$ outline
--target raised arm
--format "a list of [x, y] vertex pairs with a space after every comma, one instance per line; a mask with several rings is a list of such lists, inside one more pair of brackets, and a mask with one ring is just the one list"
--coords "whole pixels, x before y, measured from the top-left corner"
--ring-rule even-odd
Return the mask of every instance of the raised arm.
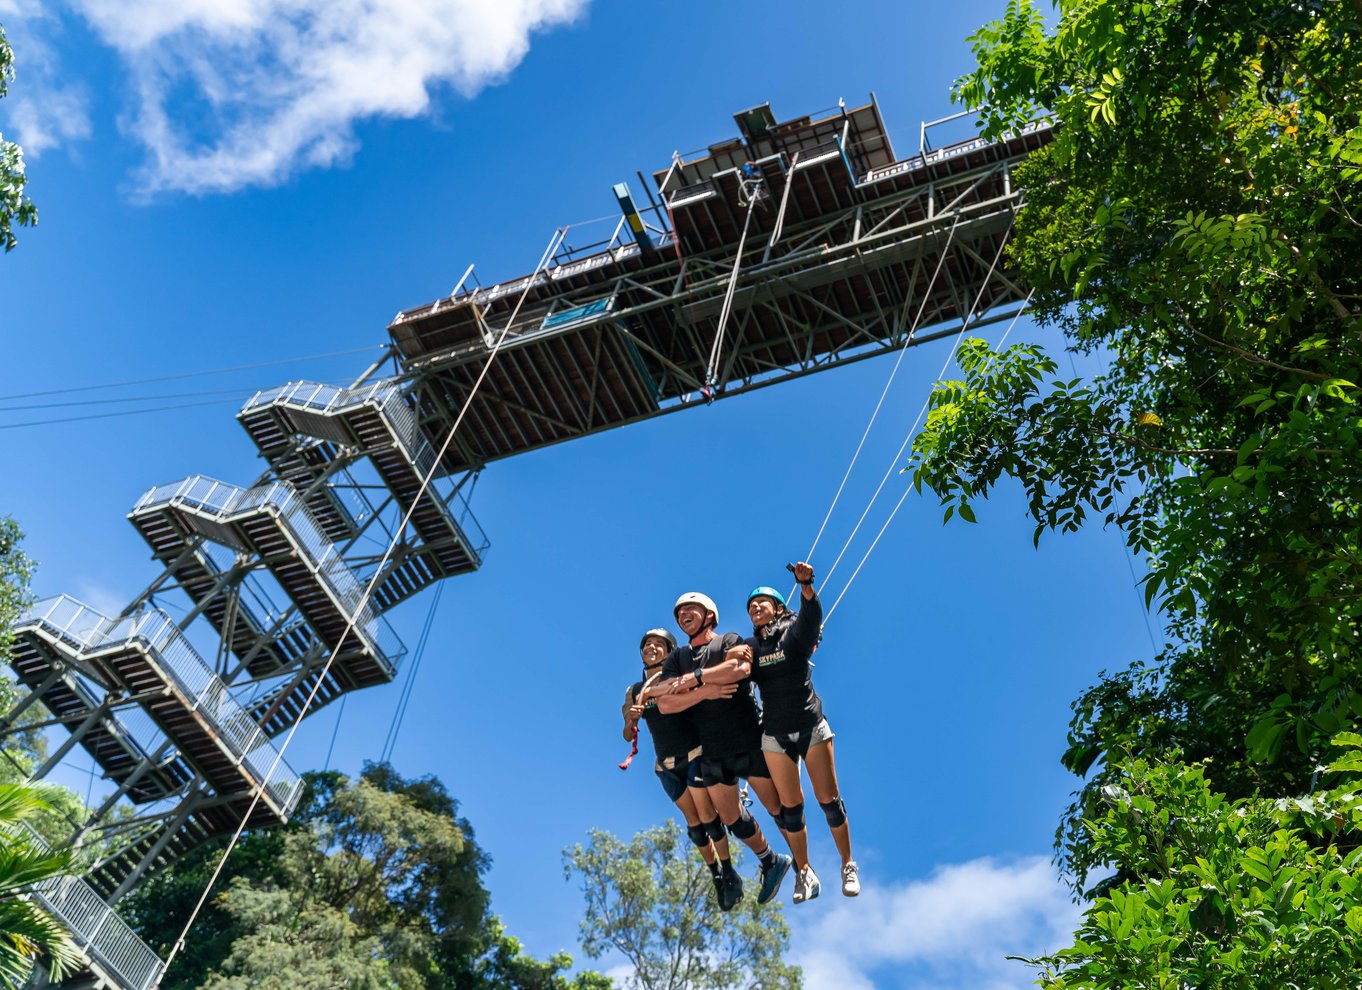
[[810, 564], [802, 562], [795, 565], [793, 569], [796, 579], [799, 583], [801, 602], [798, 616], [785, 635], [786, 650], [795, 649], [806, 657], [812, 654], [818, 642], [823, 620], [822, 606], [813, 585], [814, 571]]

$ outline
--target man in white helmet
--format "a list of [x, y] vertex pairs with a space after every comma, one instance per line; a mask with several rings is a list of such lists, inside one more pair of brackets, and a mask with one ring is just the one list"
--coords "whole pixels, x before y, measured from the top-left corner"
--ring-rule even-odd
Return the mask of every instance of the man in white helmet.
[[[677, 600], [673, 613], [689, 641], [664, 659], [658, 697], [658, 710], [665, 713], [689, 711], [699, 734], [701, 749], [699, 780], [727, 830], [756, 853], [761, 865], [761, 884], [757, 903], [765, 903], [776, 895], [792, 861], [789, 855], [773, 852], [757, 823], [743, 806], [738, 791], [738, 779], [747, 779], [767, 810], [780, 806], [760, 749], [762, 732], [759, 707], [750, 680], [751, 651], [737, 633], [719, 635], [717, 605], [705, 594], [690, 591]], [[741, 885], [730, 861], [724, 864], [725, 881], [734, 885], [740, 897]], [[715, 692], [715, 685], [737, 685], [732, 692]]]

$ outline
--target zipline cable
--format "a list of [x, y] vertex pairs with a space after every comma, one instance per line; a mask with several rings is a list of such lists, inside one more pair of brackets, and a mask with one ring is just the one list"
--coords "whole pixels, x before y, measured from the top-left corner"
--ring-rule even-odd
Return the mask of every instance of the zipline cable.
[[[925, 291], [913, 323], [906, 333], [904, 342], [875, 407], [810, 548], [803, 560], [811, 560], [856, 463], [898, 371], [904, 356], [912, 343], [952, 243], [960, 218], [958, 214], [951, 226], [947, 240], [941, 251], [938, 262]], [[905, 310], [908, 304], [906, 299]]]
[[[824, 617], [824, 627], [831, 617], [889, 526], [907, 497], [913, 490], [912, 486], [907, 486], [858, 564]], [[1034, 294], [1034, 288], [1023, 302], [997, 345], [1000, 350]]]
[[37, 426], [124, 417], [134, 415], [232, 403], [239, 404], [240, 399], [227, 398], [160, 406], [131, 410], [99, 413], [77, 416], [28, 421], [17, 423], [0, 424], [0, 429], [14, 429]]
[[570, 228], [564, 227], [555, 230], [534, 272], [526, 281], [524, 289], [493, 346], [481, 370], [415, 495], [354, 608], [347, 618], [345, 627], [293, 722], [235, 831], [166, 959], [155, 986], [159, 987], [174, 960], [186, 944], [187, 936], [272, 779], [300, 725], [361, 614], [367, 606], [379, 578], [431, 483], [515, 321], [537, 277], [551, 259]]
[[[871, 509], [879, 497], [909, 444], [930, 403], [930, 392], [909, 428], [900, 447], [891, 460], [880, 482], [832, 565], [824, 575], [819, 591], [823, 590], [854, 540]], [[937, 379], [941, 378], [954, 360], [956, 354], [974, 318], [990, 280], [1000, 261], [1012, 231], [1012, 222], [1001, 240], [992, 262], [970, 309], [962, 323]]]

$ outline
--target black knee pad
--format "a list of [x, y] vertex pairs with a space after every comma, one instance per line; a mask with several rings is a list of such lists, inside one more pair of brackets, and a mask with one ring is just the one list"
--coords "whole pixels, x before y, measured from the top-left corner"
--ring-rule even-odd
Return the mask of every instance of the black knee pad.
[[779, 814], [776, 819], [781, 829], [788, 833], [796, 833], [804, 830], [805, 826], [804, 803], [793, 806], [782, 806]]
[[753, 837], [757, 831], [756, 822], [745, 809], [741, 810], [739, 818], [727, 826], [728, 830], [735, 838], [744, 841]]
[[845, 806], [840, 796], [827, 803], [819, 803], [825, 815], [829, 826], [835, 828], [845, 824], [847, 819]]
[[715, 818], [707, 822], [701, 824], [708, 838], [716, 843], [723, 841], [726, 837], [725, 829], [719, 818]]
[[697, 847], [702, 849], [710, 844], [710, 836], [704, 824], [696, 824], [687, 826], [687, 834], [691, 842]]

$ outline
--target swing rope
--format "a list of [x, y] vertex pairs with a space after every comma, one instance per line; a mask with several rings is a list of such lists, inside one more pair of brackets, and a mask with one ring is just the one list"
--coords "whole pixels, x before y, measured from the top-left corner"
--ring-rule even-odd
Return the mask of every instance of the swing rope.
[[495, 341], [486, 361], [415, 495], [353, 610], [347, 617], [346, 626], [289, 729], [255, 794], [176, 940], [154, 985], [154, 990], [159, 990], [161, 982], [179, 953], [186, 947], [188, 934], [278, 768], [299, 726], [309, 710], [346, 640], [352, 632], [360, 614], [364, 611], [378, 581], [443, 460], [472, 404], [473, 400], [487, 376], [535, 281], [564, 240], [570, 227], [555, 230], [534, 272], [529, 278], [506, 323]]
[[[924, 400], [898, 451], [892, 457], [879, 483], [831, 566], [825, 574], [819, 588], [820, 595], [853, 542], [865, 520], [898, 465], [926, 412], [930, 402], [930, 394]], [[944, 376], [973, 322], [990, 280], [1001, 259], [1013, 228], [1011, 223], [1000, 242], [997, 251], [972, 305], [953, 341], [951, 349], [937, 377], [937, 381]]]
[[[913, 488], [909, 485], [903, 492], [890, 514], [880, 528], [871, 544], [864, 554], [824, 618], [824, 627], [831, 617], [882, 537]], [[1036, 290], [1032, 289], [1023, 302], [997, 345], [998, 350], [1000, 350], [1028, 305]]]
[[753, 213], [758, 199], [754, 194], [748, 199], [747, 210], [732, 270], [728, 283], [707, 365], [703, 393], [708, 402], [713, 400], [713, 390], [718, 386], [718, 365], [728, 320], [732, 311], [732, 304], [741, 269], [742, 259]]
[[[899, 351], [896, 361], [879, 398], [810, 548], [803, 560], [811, 560], [846, 485], [898, 371], [904, 356], [911, 345], [925, 313], [926, 307], [951, 246], [960, 219], [959, 214], [951, 225], [948, 236], [912, 324]], [[911, 297], [904, 302], [905, 316]]]

